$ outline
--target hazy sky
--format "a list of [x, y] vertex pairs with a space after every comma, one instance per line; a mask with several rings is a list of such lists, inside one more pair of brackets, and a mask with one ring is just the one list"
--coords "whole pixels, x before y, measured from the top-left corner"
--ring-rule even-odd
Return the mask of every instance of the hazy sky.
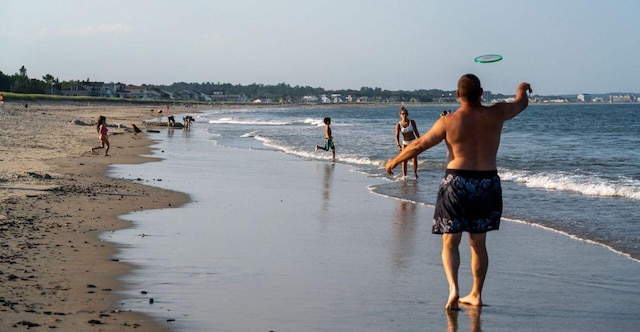
[[[175, 82], [216, 82], [238, 84], [287, 84], [334, 89], [372, 87], [393, 90], [435, 89], [454, 90], [460, 75], [469, 72], [479, 75], [485, 89], [498, 93], [513, 94], [519, 81], [529, 81], [538, 94], [640, 92], [640, 0], [547, 0], [525, 1], [501, 0], [408, 0], [404, 1], [352, 0], [213, 0], [149, 1], [0, 0], [0, 71], [8, 75], [14, 74], [24, 64], [31, 79], [50, 74], [62, 80], [85, 80], [139, 84], [169, 84]], [[487, 52], [504, 55], [504, 61], [492, 64], [475, 64], [472, 59]]]

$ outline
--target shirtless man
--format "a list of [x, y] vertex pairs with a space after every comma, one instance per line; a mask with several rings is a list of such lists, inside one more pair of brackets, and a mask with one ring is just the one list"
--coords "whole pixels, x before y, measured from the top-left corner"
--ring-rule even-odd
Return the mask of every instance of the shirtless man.
[[[465, 74], [458, 80], [457, 95], [461, 104], [456, 111], [437, 120], [431, 129], [386, 164], [386, 172], [392, 176], [392, 170], [399, 164], [416, 156], [444, 140], [448, 149], [446, 173], [439, 187], [433, 223], [432, 233], [443, 235], [442, 260], [450, 291], [446, 306], [446, 310], [459, 310], [459, 303], [482, 307], [482, 290], [488, 267], [488, 255], [485, 244], [487, 231], [498, 230], [502, 211], [502, 196], [500, 180], [497, 174], [496, 158], [504, 122], [516, 116], [528, 106], [528, 95], [532, 90], [529, 83], [520, 83], [517, 88], [515, 101], [508, 103], [499, 103], [489, 106], [484, 106], [480, 103], [483, 92], [479, 79], [474, 74]], [[459, 298], [458, 271], [460, 263], [459, 246], [463, 231], [468, 232], [471, 251], [471, 269], [473, 277], [473, 285], [469, 295]]]

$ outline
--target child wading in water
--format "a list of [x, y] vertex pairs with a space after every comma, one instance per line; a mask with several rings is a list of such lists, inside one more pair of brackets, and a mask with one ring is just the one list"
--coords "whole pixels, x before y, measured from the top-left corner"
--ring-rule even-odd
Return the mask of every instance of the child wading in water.
[[316, 145], [315, 150], [316, 152], [319, 148], [320, 149], [327, 151], [332, 150], [332, 160], [335, 161], [335, 146], [333, 142], [332, 133], [330, 126], [331, 120], [329, 117], [325, 117], [327, 118], [324, 118], [325, 128], [325, 146], [323, 147]]
[[98, 116], [97, 127], [97, 131], [99, 135], [100, 146], [91, 148], [92, 155], [94, 151], [98, 149], [102, 149], [106, 147], [105, 154], [105, 156], [108, 156], [108, 154], [110, 146], [108, 138], [108, 129], [106, 126], [106, 117], [102, 116]]

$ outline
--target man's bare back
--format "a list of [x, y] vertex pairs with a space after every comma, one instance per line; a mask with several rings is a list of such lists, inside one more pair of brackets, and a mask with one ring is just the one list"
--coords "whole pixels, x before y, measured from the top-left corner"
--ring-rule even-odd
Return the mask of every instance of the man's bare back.
[[447, 169], [472, 170], [497, 170], [496, 159], [500, 141], [502, 127], [505, 121], [514, 117], [528, 106], [528, 97], [526, 92], [531, 91], [529, 83], [521, 83], [518, 87], [515, 100], [510, 103], [500, 103], [489, 106], [483, 106], [479, 98], [471, 101], [459, 95], [461, 106], [454, 113], [441, 117], [426, 134], [422, 136], [397, 156], [389, 161], [386, 166], [386, 171], [392, 175], [392, 170], [397, 164], [414, 157], [444, 140], [448, 148]]

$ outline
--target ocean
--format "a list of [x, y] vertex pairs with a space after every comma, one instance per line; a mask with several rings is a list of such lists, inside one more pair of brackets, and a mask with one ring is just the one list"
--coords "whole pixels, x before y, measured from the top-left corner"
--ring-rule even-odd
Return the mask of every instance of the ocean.
[[[504, 205], [503, 219], [518, 223], [534, 225], [554, 233], [604, 246], [615, 253], [635, 261], [640, 261], [640, 153], [640, 105], [636, 104], [532, 104], [522, 113], [505, 124], [498, 156], [498, 171], [502, 180]], [[194, 115], [195, 122], [190, 130], [166, 130], [159, 135], [155, 155], [166, 159], [151, 167], [143, 165], [118, 165], [109, 172], [112, 177], [153, 179], [153, 185], [189, 193], [199, 209], [205, 209], [222, 189], [207, 180], [219, 161], [212, 160], [208, 154], [212, 144], [233, 149], [255, 150], [292, 155], [303, 161], [319, 161], [330, 165], [331, 153], [314, 150], [314, 146], [324, 144], [323, 117], [331, 117], [337, 162], [368, 179], [370, 194], [431, 206], [435, 204], [436, 190], [445, 170], [446, 147], [441, 143], [419, 156], [419, 180], [413, 180], [413, 171], [409, 165], [408, 179], [401, 179], [399, 166], [393, 178], [384, 173], [385, 161], [396, 154], [394, 131], [398, 118], [398, 105], [392, 107], [342, 106], [261, 108], [260, 107], [230, 108], [220, 107]], [[169, 209], [161, 212], [167, 217], [160, 221], [154, 212], [138, 212], [123, 217], [136, 223], [153, 221], [166, 234], [177, 234], [191, 225]], [[409, 117], [415, 120], [421, 134], [427, 131], [444, 110], [455, 110], [455, 105], [408, 105]], [[158, 262], [172, 266], [172, 259], [183, 260], [190, 254], [174, 247], [159, 252], [143, 250], [137, 253], [139, 261]], [[139, 227], [103, 236], [108, 240], [123, 243], [135, 247], [143, 241], [139, 236]], [[210, 272], [195, 261], [184, 274], [202, 277]], [[176, 284], [166, 283], [166, 292], [178, 292]], [[192, 311], [181, 302], [181, 311]], [[129, 307], [138, 308], [145, 306], [129, 303]], [[248, 191], [252, 188], [229, 188]], [[244, 174], [229, 174], [231, 178]], [[166, 178], [173, 173], [173, 181]], [[123, 251], [123, 257], [132, 253]], [[169, 278], [178, 279], [180, 274]]]
[[[640, 167], [640, 104], [558, 104], [544, 105], [532, 104], [524, 112], [505, 124], [498, 159], [499, 174], [502, 179], [505, 205], [503, 217], [552, 229], [581, 239], [596, 242], [635, 259], [640, 259]], [[338, 107], [302, 108], [256, 108], [217, 110], [196, 116], [199, 129], [205, 130], [217, 144], [246, 149], [270, 149], [310, 159], [330, 159], [330, 153], [314, 152], [313, 148], [316, 144], [323, 145], [323, 117], [331, 117], [338, 162], [352, 165], [356, 171], [381, 178], [381, 184], [370, 189], [377, 194], [404, 199], [433, 206], [435, 202], [435, 192], [445, 168], [446, 147], [442, 143], [419, 156], [419, 182], [408, 192], [397, 181], [388, 181], [383, 168], [386, 160], [395, 155], [394, 127], [398, 120], [398, 107]], [[415, 120], [421, 133], [426, 132], [444, 110], [455, 109], [455, 106], [407, 106], [411, 118]], [[412, 178], [412, 169], [409, 165], [408, 178]], [[399, 166], [394, 173], [401, 174]]]

